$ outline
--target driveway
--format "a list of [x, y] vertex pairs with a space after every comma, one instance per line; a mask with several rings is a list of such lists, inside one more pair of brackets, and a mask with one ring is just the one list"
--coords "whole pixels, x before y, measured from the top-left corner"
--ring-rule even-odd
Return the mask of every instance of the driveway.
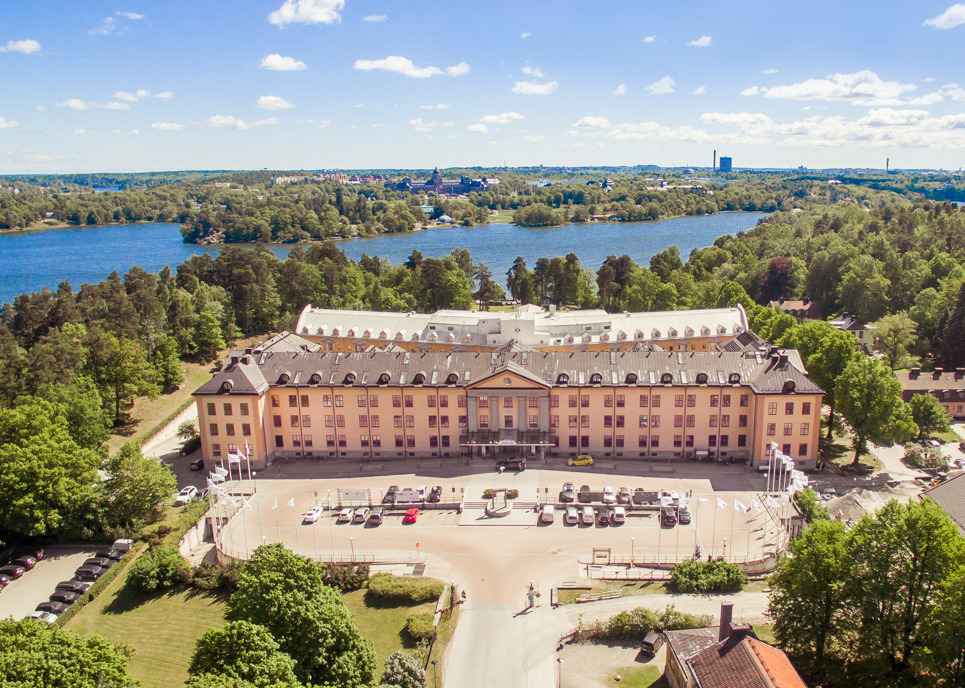
[[8, 586], [0, 591], [0, 618], [10, 617], [17, 619], [27, 616], [34, 611], [37, 605], [48, 600], [58, 582], [71, 579], [75, 571], [85, 559], [93, 555], [94, 550], [90, 546], [82, 547], [73, 547], [59, 546], [46, 549], [46, 558], [40, 561], [32, 570], [28, 571], [19, 579], [10, 582]]

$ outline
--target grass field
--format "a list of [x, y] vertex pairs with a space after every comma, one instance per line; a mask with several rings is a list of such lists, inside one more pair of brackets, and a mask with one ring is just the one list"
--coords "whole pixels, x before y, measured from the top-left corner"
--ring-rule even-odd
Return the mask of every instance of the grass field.
[[511, 223], [513, 218], [514, 210], [510, 209], [497, 209], [490, 214], [490, 222], [497, 223]]
[[409, 615], [421, 613], [433, 613], [435, 609], [435, 602], [411, 606], [389, 607], [376, 607], [368, 606], [365, 601], [365, 589], [345, 594], [343, 598], [363, 636], [372, 641], [375, 649], [379, 677], [389, 654], [404, 647], [403, 638], [401, 632]]
[[[618, 669], [614, 674], [607, 677], [607, 685], [612, 687], [633, 688], [663, 688], [669, 684], [664, 680], [661, 672], [657, 668], [650, 666], [642, 666], [640, 667], [632, 666]], [[620, 681], [615, 678], [616, 674], [620, 676]]]

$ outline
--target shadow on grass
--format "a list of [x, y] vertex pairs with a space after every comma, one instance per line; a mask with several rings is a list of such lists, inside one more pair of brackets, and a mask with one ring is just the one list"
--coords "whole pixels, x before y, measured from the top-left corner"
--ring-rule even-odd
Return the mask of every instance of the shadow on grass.
[[183, 587], [172, 590], [147, 593], [134, 590], [130, 585], [125, 584], [118, 591], [114, 598], [103, 610], [103, 614], [123, 614], [134, 610], [148, 602], [165, 597], [172, 597], [180, 593], [186, 593], [187, 599], [206, 598], [213, 604], [226, 602], [229, 593], [221, 591], [209, 591]]

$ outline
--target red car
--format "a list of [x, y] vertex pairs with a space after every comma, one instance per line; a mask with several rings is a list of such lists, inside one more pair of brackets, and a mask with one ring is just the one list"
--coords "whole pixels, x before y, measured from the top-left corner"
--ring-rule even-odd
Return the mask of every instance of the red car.
[[0, 567], [0, 574], [4, 575], [12, 579], [20, 578], [25, 572], [26, 569], [22, 566], [13, 564]]
[[33, 556], [27, 555], [22, 555], [11, 561], [15, 565], [21, 566], [27, 570], [32, 570], [38, 561]]
[[402, 524], [411, 524], [416, 523], [418, 517], [420, 512], [418, 508], [409, 508], [405, 513], [402, 520]]

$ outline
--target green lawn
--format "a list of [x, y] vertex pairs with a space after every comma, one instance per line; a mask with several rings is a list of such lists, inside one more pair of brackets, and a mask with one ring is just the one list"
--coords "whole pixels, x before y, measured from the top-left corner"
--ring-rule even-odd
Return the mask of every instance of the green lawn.
[[374, 646], [377, 660], [377, 672], [380, 677], [386, 659], [389, 654], [404, 647], [403, 637], [401, 632], [409, 615], [421, 613], [433, 613], [435, 609], [435, 602], [410, 606], [388, 607], [374, 607], [366, 605], [365, 596], [365, 589], [344, 594], [343, 598], [363, 636], [371, 640]]
[[[616, 688], [663, 688], [668, 685], [661, 672], [657, 668], [650, 666], [631, 666], [621, 668], [607, 677], [607, 685]], [[614, 678], [618, 673], [620, 680]]]
[[756, 635], [759, 639], [770, 644], [775, 644], [776, 640], [774, 633], [772, 624], [755, 624], [753, 628]]
[[511, 209], [497, 209], [490, 214], [490, 222], [497, 223], [511, 223], [512, 221], [515, 210]]

